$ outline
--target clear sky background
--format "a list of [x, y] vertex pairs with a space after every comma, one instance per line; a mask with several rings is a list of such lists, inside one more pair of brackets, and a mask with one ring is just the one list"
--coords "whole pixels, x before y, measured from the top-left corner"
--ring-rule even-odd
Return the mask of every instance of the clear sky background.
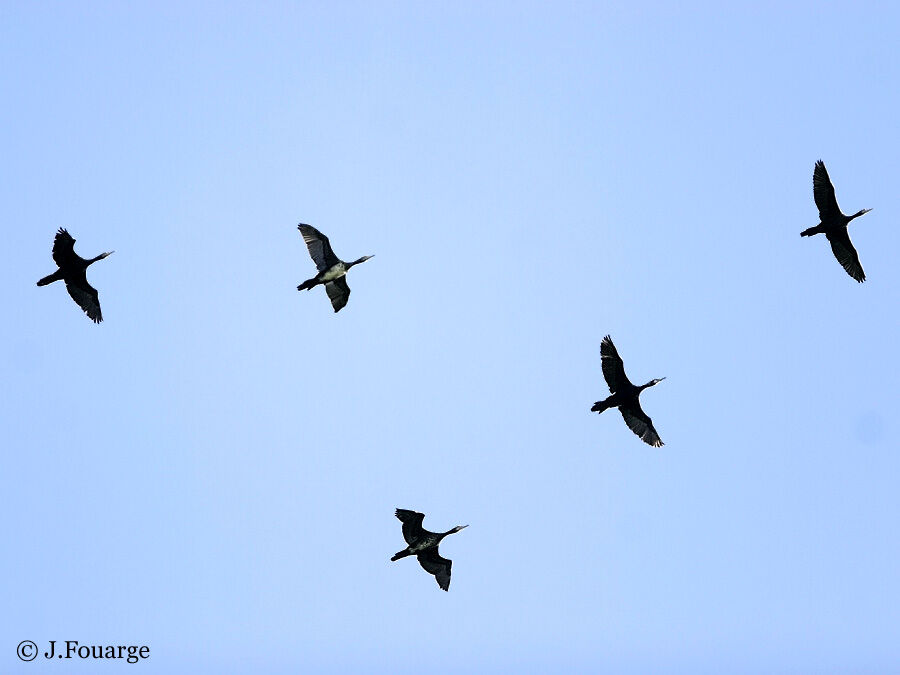
[[[0, 189], [6, 321], [0, 323], [2, 448], [0, 671], [29, 673], [125, 672], [126, 664], [19, 662], [14, 651], [20, 640], [150, 645], [142, 673], [441, 672], [900, 673], [900, 504], [896, 406], [898, 398], [899, 11], [894, 3], [572, 3], [89, 3], [0, 3]], [[616, 411], [592, 415], [590, 406], [608, 394], [600, 369], [599, 340], [610, 333], [634, 382], [668, 376], [641, 398], [666, 445], [651, 449], [629, 431]], [[819, 222], [811, 191], [813, 165], [825, 160], [844, 212], [874, 208], [849, 229], [869, 280], [858, 285], [841, 269], [823, 236], [802, 240], [798, 232]], [[52, 235], [67, 226], [84, 258], [117, 250], [89, 270], [106, 321], [92, 325], [59, 284], [37, 289], [34, 282], [52, 271]], [[322, 288], [299, 295], [295, 286], [315, 273], [296, 223], [319, 226], [342, 259], [377, 254], [350, 274], [350, 304], [335, 316]], [[423, 510], [430, 530], [470, 524], [440, 547], [455, 564], [448, 594], [411, 559], [388, 561], [404, 545], [394, 508]]]

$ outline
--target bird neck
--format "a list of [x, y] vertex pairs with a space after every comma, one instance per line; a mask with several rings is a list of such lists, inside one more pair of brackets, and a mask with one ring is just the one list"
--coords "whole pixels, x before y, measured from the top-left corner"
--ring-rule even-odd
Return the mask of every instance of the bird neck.
[[88, 266], [111, 255], [112, 252], [105, 252], [87, 261], [85, 266]]

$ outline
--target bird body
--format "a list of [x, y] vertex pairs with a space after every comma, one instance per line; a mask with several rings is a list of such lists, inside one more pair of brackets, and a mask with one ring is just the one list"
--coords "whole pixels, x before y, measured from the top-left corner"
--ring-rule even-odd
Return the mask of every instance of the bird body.
[[321, 273], [321, 280], [324, 282], [332, 281], [341, 277], [346, 276], [347, 270], [347, 265], [343, 262], [339, 262]]
[[310, 290], [318, 285], [325, 285], [326, 292], [333, 305], [334, 312], [340, 311], [347, 303], [350, 293], [346, 280], [346, 275], [349, 269], [355, 265], [364, 262], [374, 256], [364, 256], [352, 262], [344, 262], [337, 258], [332, 249], [328, 238], [314, 227], [300, 223], [298, 228], [307, 246], [310, 255], [317, 267], [319, 274], [297, 286], [297, 290]]
[[60, 228], [55, 236], [52, 253], [53, 259], [60, 269], [36, 282], [38, 286], [44, 286], [59, 280], [64, 280], [68, 292], [72, 298], [96, 324], [103, 320], [100, 306], [98, 293], [88, 282], [86, 278], [86, 270], [90, 265], [111, 255], [114, 251], [104, 252], [94, 258], [86, 260], [82, 258], [74, 252], [74, 244], [76, 240], [64, 229]]
[[440, 588], [445, 591], [449, 589], [452, 561], [439, 556], [438, 546], [444, 537], [464, 529], [467, 525], [457, 526], [443, 533], [436, 533], [425, 530], [422, 526], [424, 514], [404, 509], [396, 509], [395, 515], [403, 524], [402, 528], [403, 536], [408, 545], [406, 549], [398, 552], [392, 556], [391, 561], [395, 561], [414, 554], [421, 566], [430, 574], [434, 575]]
[[590, 410], [601, 413], [610, 408], [617, 407], [622, 415], [628, 427], [645, 442], [655, 448], [664, 445], [654, 427], [651, 418], [644, 413], [640, 405], [639, 396], [642, 391], [661, 382], [664, 378], [654, 379], [641, 386], [633, 385], [624, 373], [624, 365], [609, 335], [606, 335], [601, 342], [601, 362], [603, 374], [611, 393], [607, 399], [595, 403]]
[[854, 219], [873, 209], [862, 209], [849, 217], [842, 213], [837, 203], [834, 189], [822, 160], [817, 160], [813, 177], [814, 199], [820, 214], [820, 223], [801, 232], [801, 236], [811, 236], [824, 233], [830, 244], [835, 257], [850, 276], [860, 283], [865, 281], [865, 275], [856, 250], [849, 237], [848, 224]]
[[443, 534], [433, 533], [428, 532], [426, 536], [422, 536], [419, 540], [414, 542], [409, 545], [407, 550], [412, 554], [415, 554], [438, 545], [443, 537]]

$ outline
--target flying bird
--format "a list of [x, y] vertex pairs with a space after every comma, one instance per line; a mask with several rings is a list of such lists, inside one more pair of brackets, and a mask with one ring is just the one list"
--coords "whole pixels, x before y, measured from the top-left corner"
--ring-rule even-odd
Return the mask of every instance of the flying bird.
[[347, 271], [354, 266], [375, 256], [364, 256], [352, 262], [344, 262], [337, 258], [332, 249], [328, 238], [314, 227], [302, 223], [297, 226], [307, 246], [310, 255], [317, 267], [319, 273], [314, 277], [305, 281], [297, 287], [297, 290], [309, 290], [320, 284], [324, 284], [326, 292], [331, 301], [334, 312], [338, 312], [347, 304], [350, 293], [350, 289], [346, 280]]
[[608, 334], [601, 342], [601, 352], [602, 372], [612, 395], [603, 401], [597, 401], [590, 410], [599, 413], [613, 407], [618, 407], [628, 427], [645, 442], [654, 447], [661, 447], [663, 443], [653, 426], [652, 420], [642, 410], [639, 400], [640, 393], [645, 389], [655, 385], [666, 378], [654, 379], [641, 386], [634, 386], [625, 375], [623, 362]]
[[440, 588], [448, 592], [450, 582], [452, 561], [439, 556], [438, 546], [443, 538], [464, 529], [467, 525], [457, 526], [443, 533], [435, 533], [423, 529], [422, 525], [424, 514], [404, 509], [396, 509], [395, 515], [403, 523], [402, 528], [403, 537], [408, 544], [407, 548], [397, 553], [390, 560], [395, 561], [407, 556], [415, 555], [424, 570], [435, 577]]
[[830, 243], [835, 257], [850, 276], [858, 282], [863, 282], [866, 278], [857, 253], [849, 237], [848, 225], [852, 220], [872, 210], [873, 209], [863, 209], [850, 216], [844, 215], [841, 211], [836, 200], [834, 189], [822, 160], [817, 160], [813, 176], [814, 199], [819, 211], [820, 223], [801, 232], [801, 236], [811, 236], [823, 232]]
[[114, 251], [105, 252], [89, 260], [85, 260], [74, 252], [74, 244], [76, 240], [68, 233], [66, 229], [60, 228], [55, 237], [52, 252], [52, 256], [59, 269], [55, 272], [37, 281], [37, 286], [44, 286], [61, 279], [65, 282], [68, 293], [72, 298], [95, 323], [102, 322], [102, 316], [98, 293], [88, 282], [86, 278], [86, 270], [88, 266], [111, 255]]

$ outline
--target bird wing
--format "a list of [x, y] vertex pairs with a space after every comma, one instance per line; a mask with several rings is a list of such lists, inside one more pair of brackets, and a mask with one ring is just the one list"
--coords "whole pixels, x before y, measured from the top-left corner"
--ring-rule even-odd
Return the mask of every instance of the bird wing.
[[82, 282], [75, 282], [66, 280], [66, 287], [69, 294], [72, 298], [95, 323], [103, 321], [102, 317], [98, 293], [86, 280]]
[[52, 257], [54, 261], [60, 268], [69, 265], [79, 257], [74, 252], [74, 246], [75, 240], [65, 229], [60, 228], [55, 236], [52, 252]]
[[440, 588], [445, 591], [448, 591], [450, 582], [451, 574], [452, 561], [444, 558], [439, 555], [437, 546], [417, 554], [417, 559], [424, 570], [430, 574], [434, 575]]
[[299, 224], [298, 229], [301, 233], [304, 241], [308, 248], [309, 253], [316, 265], [319, 271], [325, 270], [340, 262], [333, 252], [328, 238], [314, 227], [304, 224]]
[[327, 294], [330, 299], [335, 313], [339, 311], [347, 304], [351, 291], [344, 276], [325, 284], [325, 289]]
[[866, 278], [859, 259], [858, 254], [850, 239], [846, 227], [834, 232], [827, 232], [826, 236], [830, 243], [834, 255], [849, 275], [858, 282], [863, 282]]
[[841, 213], [836, 200], [834, 188], [831, 182], [824, 164], [822, 160], [818, 160], [815, 166], [813, 179], [814, 193], [814, 199], [820, 214], [820, 219], [824, 222], [837, 216]]
[[628, 381], [625, 375], [623, 362], [618, 353], [609, 335], [606, 335], [601, 342], [601, 358], [603, 375], [609, 387], [611, 393], [615, 393], [622, 383]]
[[398, 519], [403, 523], [402, 530], [406, 543], [410, 545], [418, 541], [423, 532], [422, 522], [424, 518], [424, 514], [404, 509], [396, 509], [395, 514]]
[[654, 447], [660, 447], [664, 445], [653, 426], [652, 421], [642, 410], [640, 407], [628, 407], [620, 406], [620, 411], [628, 427], [645, 442]]

